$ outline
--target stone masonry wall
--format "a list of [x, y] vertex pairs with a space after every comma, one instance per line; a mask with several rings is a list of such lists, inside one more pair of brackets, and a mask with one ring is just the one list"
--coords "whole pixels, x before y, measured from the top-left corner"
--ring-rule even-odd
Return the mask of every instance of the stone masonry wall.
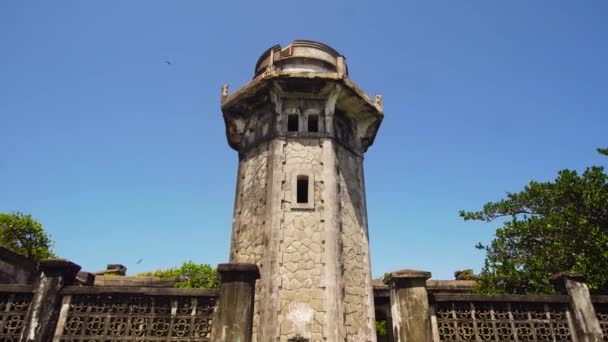
[[[362, 158], [329, 138], [303, 138], [293, 139], [281, 137], [260, 145], [246, 153], [240, 160], [233, 232], [232, 261], [256, 263], [262, 270], [262, 279], [256, 284], [256, 299], [254, 313], [254, 341], [261, 342], [265, 339], [284, 342], [298, 334], [315, 342], [329, 341], [345, 335], [347, 341], [374, 341], [373, 318], [373, 297], [371, 284]], [[312, 191], [309, 195], [309, 203], [305, 205], [296, 203], [296, 187], [298, 175], [308, 177]], [[276, 191], [266, 186], [273, 183], [280, 184]], [[270, 260], [277, 260], [276, 265], [271, 265]], [[268, 215], [278, 215], [278, 219]]]
[[266, 188], [265, 184], [267, 169], [267, 153], [266, 148], [268, 144], [261, 144], [260, 146], [250, 151], [246, 157], [241, 160], [239, 164], [237, 197], [234, 216], [233, 235], [231, 250], [231, 260], [238, 262], [255, 263], [260, 261], [263, 251], [263, 236]]
[[371, 284], [371, 274], [367, 225], [362, 159], [354, 154], [341, 147], [336, 147], [336, 153], [338, 164], [339, 194], [340, 202], [339, 229], [341, 233], [342, 274], [344, 285], [343, 295], [346, 335], [348, 341], [371, 341], [375, 335], [373, 327], [373, 292]]
[[[231, 255], [231, 262], [255, 263], [261, 268], [264, 249], [266, 195], [268, 143], [263, 143], [251, 150], [240, 160], [239, 164], [232, 236]], [[254, 308], [253, 327], [253, 336], [256, 336], [259, 323], [259, 310], [261, 306], [260, 301], [260, 283], [257, 282]]]
[[[345, 138], [356, 136], [356, 129], [344, 114], [340, 112], [341, 134], [338, 141], [322, 133], [318, 135], [305, 131], [309, 115], [325, 118], [325, 102], [317, 99], [282, 99], [280, 114], [274, 114], [276, 120], [272, 128], [276, 135], [269, 140], [270, 117], [266, 114], [260, 115], [264, 120], [249, 121], [240, 154], [230, 261], [256, 263], [260, 269], [261, 277], [256, 284], [253, 336], [253, 342], [277, 341], [284, 342], [297, 335], [308, 338], [311, 342], [336, 341], [375, 341], [373, 299], [371, 282], [363, 174], [363, 158], [351, 149], [358, 150], [358, 145]], [[308, 203], [297, 203], [297, 178], [308, 179]], [[287, 132], [286, 115], [298, 115], [301, 129], [297, 132]], [[272, 113], [271, 110], [258, 110], [262, 113]]]
[[[280, 292], [280, 310], [282, 314], [278, 317], [280, 329], [280, 341], [284, 341], [297, 334], [308, 338], [312, 341], [323, 341], [323, 329], [325, 321], [324, 308], [324, 288], [322, 280], [323, 262], [323, 247], [322, 230], [325, 228], [323, 224], [323, 181], [320, 176], [320, 171], [322, 167], [319, 139], [312, 139], [305, 141], [290, 141], [285, 143], [283, 153], [284, 160], [283, 167], [283, 218], [281, 226], [280, 254], [279, 258], [280, 262], [281, 287]], [[310, 208], [298, 208], [294, 202], [295, 196], [295, 186], [298, 175], [307, 175], [310, 182], [314, 182]]]

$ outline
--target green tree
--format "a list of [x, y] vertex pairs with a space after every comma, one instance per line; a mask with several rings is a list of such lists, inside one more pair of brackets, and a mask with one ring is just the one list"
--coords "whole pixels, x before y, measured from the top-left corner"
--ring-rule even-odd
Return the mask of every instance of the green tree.
[[138, 273], [137, 276], [155, 276], [162, 279], [173, 280], [177, 280], [176, 287], [183, 288], [217, 288], [220, 284], [220, 278], [216, 268], [214, 268], [207, 264], [197, 264], [192, 261], [188, 261], [183, 263], [180, 267], [165, 269], [161, 269], [151, 272]]
[[[562, 271], [580, 272], [586, 274], [589, 287], [593, 289], [608, 289], [608, 215], [608, 177], [602, 166], [590, 166], [581, 175], [572, 170], [560, 170], [556, 179], [550, 182], [540, 182], [532, 181], [519, 193], [507, 193], [506, 198], [499, 201], [486, 203], [481, 211], [459, 211], [464, 220], [499, 221], [502, 225], [496, 232], [494, 240], [488, 245], [477, 244], [477, 248], [486, 250], [486, 259], [477, 287], [477, 292], [488, 293], [552, 293], [553, 289], [549, 282], [549, 276]], [[608, 155], [608, 149], [598, 149], [599, 154]]]
[[377, 336], [386, 336], [388, 335], [387, 326], [387, 321], [385, 320], [379, 320], [375, 322], [375, 328]]
[[30, 215], [25, 215], [18, 212], [8, 214], [0, 212], [0, 246], [22, 255], [35, 261], [39, 261], [45, 259], [55, 257], [52, 251], [53, 242], [45, 232], [41, 224], [33, 219]]
[[462, 270], [459, 270], [454, 272], [454, 276], [455, 280], [478, 280], [480, 276], [475, 275], [473, 270], [471, 269], [466, 269]]

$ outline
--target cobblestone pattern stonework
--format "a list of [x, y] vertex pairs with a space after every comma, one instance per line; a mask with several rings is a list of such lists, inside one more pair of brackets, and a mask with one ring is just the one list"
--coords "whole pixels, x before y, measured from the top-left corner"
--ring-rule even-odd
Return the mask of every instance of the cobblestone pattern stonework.
[[264, 219], [266, 204], [267, 160], [268, 153], [267, 148], [268, 144], [265, 143], [250, 151], [247, 156], [240, 163], [238, 175], [238, 184], [239, 190], [237, 194], [237, 205], [235, 209], [235, 219], [233, 229], [232, 250], [233, 260], [237, 262], [258, 263], [261, 259], [263, 252]]
[[[356, 142], [356, 126], [342, 112], [335, 124], [340, 127], [340, 134], [333, 139], [326, 130], [325, 99], [281, 98], [279, 107], [280, 114], [274, 114], [274, 122], [264, 113], [244, 124], [247, 128], [240, 154], [232, 239], [231, 261], [256, 263], [260, 267], [262, 278], [257, 282], [254, 313], [253, 341], [270, 340], [284, 342], [298, 335], [313, 342], [322, 342], [338, 338], [353, 342], [374, 341], [373, 318], [373, 297], [371, 283], [362, 158], [356, 151], [360, 149]], [[309, 183], [308, 203], [297, 203], [297, 177], [305, 177]], [[287, 115], [298, 115], [300, 132], [287, 132]], [[321, 123], [321, 132], [307, 132], [307, 120], [314, 115]], [[330, 116], [326, 125], [335, 125]]]
[[[249, 151], [239, 163], [236, 200], [232, 237], [231, 256], [231, 262], [239, 262], [254, 263], [261, 267], [264, 250], [264, 232], [266, 203], [266, 189], [268, 161], [268, 143], [263, 143]], [[257, 329], [259, 325], [260, 309], [262, 296], [260, 296], [260, 282], [257, 282], [254, 308], [253, 329], [253, 336], [257, 336]]]
[[[325, 322], [324, 309], [324, 288], [322, 279], [323, 263], [323, 247], [322, 232], [324, 228], [322, 216], [323, 198], [323, 181], [319, 179], [321, 169], [319, 140], [312, 139], [307, 141], [291, 141], [284, 143], [283, 154], [284, 161], [283, 166], [283, 217], [281, 226], [280, 257], [280, 273], [281, 277], [280, 302], [280, 309], [283, 314], [279, 317], [280, 333], [280, 340], [284, 341], [297, 334], [308, 338], [312, 341], [323, 341], [323, 327]], [[309, 201], [314, 204], [312, 208], [300, 209], [293, 203], [296, 179], [298, 175], [309, 175], [309, 180], [314, 182], [313, 192]]]
[[[342, 279], [343, 313], [348, 341], [370, 341], [372, 332], [370, 313], [372, 306], [369, 282], [370, 272], [362, 164], [361, 159], [344, 148], [331, 143], [336, 166], [335, 174], [339, 203], [326, 203], [324, 197], [326, 188], [323, 176], [323, 145], [319, 139], [281, 139], [282, 147], [278, 156], [281, 167], [273, 176], [281, 178], [281, 204], [282, 214], [279, 237], [279, 262], [280, 284], [277, 293], [279, 302], [278, 329], [279, 341], [285, 341], [297, 334], [308, 338], [312, 341], [323, 341], [327, 333], [324, 329], [327, 325], [325, 301], [327, 281], [323, 274], [327, 268], [338, 262]], [[250, 151], [241, 162], [235, 217], [233, 245], [234, 261], [261, 263], [266, 250], [264, 246], [266, 183], [270, 181], [268, 171], [269, 152], [265, 143]], [[314, 204], [309, 208], [298, 208], [293, 202], [297, 175], [307, 175], [314, 184], [310, 200]], [[341, 260], [327, 260], [324, 237], [327, 229], [334, 230], [340, 245]], [[254, 320], [254, 336], [257, 336], [263, 296], [258, 282]], [[331, 211], [337, 211], [339, 225], [334, 227], [327, 217]]]
[[362, 159], [342, 148], [337, 148], [339, 170], [340, 226], [343, 264], [342, 273], [344, 285], [343, 297], [345, 316], [346, 335], [349, 341], [369, 341], [371, 335], [375, 333], [372, 329], [370, 310], [373, 306], [371, 288], [369, 247], [368, 243], [367, 220], [363, 179]]

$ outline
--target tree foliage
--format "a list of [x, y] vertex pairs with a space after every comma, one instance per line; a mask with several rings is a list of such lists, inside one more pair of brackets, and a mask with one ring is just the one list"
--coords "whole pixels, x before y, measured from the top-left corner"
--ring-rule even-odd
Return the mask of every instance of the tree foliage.
[[138, 273], [137, 276], [155, 276], [162, 279], [173, 280], [177, 280], [176, 287], [183, 288], [217, 288], [220, 284], [220, 278], [216, 268], [214, 268], [207, 264], [197, 264], [192, 261], [188, 261], [183, 263], [180, 267], [165, 269], [161, 269], [151, 272]]
[[472, 280], [478, 280], [480, 276], [475, 275], [473, 270], [471, 269], [465, 269], [463, 270], [459, 270], [454, 272], [454, 276], [455, 280], [463, 280], [467, 281]]
[[377, 320], [375, 323], [375, 328], [377, 336], [387, 336], [388, 334], [387, 325], [387, 321], [385, 320]]
[[35, 261], [39, 261], [45, 259], [55, 257], [52, 251], [53, 242], [45, 232], [41, 224], [33, 219], [30, 215], [25, 215], [18, 212], [8, 214], [0, 212], [0, 246], [1, 246]]
[[[587, 283], [591, 289], [608, 288], [608, 217], [608, 177], [602, 166], [593, 166], [588, 168], [581, 174], [571, 170], [559, 171], [556, 180], [549, 182], [540, 182], [532, 181], [519, 193], [507, 193], [506, 198], [499, 201], [486, 203], [481, 211], [461, 211], [460, 216], [467, 220], [477, 220], [489, 222], [497, 220], [503, 224], [497, 230], [494, 240], [487, 246], [480, 244], [476, 247], [486, 251], [486, 258], [477, 289], [481, 293], [550, 293], [554, 291], [549, 283], [549, 276], [562, 271], [582, 272], [587, 276]], [[597, 149], [600, 154], [608, 155], [608, 149]]]

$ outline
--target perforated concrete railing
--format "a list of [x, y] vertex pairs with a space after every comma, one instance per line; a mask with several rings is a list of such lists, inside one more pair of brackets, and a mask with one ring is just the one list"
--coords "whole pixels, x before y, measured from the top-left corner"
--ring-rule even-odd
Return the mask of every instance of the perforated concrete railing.
[[604, 341], [608, 341], [608, 296], [592, 296], [591, 299], [593, 303], [594, 307], [601, 329], [603, 333], [603, 337]]
[[101, 341], [105, 342], [142, 340], [149, 341], [211, 341], [211, 331], [218, 294], [217, 290], [156, 288], [140, 288], [132, 289], [105, 287], [68, 287], [62, 290], [64, 296], [54, 341], [84, 342]]
[[433, 295], [434, 301], [432, 315], [433, 328], [436, 341], [573, 341], [574, 330], [568, 307], [568, 296], [490, 296], [437, 293]]
[[19, 341], [20, 336], [27, 326], [27, 315], [32, 299], [32, 294], [35, 287], [28, 285], [0, 285], [0, 341], [13, 342]]

